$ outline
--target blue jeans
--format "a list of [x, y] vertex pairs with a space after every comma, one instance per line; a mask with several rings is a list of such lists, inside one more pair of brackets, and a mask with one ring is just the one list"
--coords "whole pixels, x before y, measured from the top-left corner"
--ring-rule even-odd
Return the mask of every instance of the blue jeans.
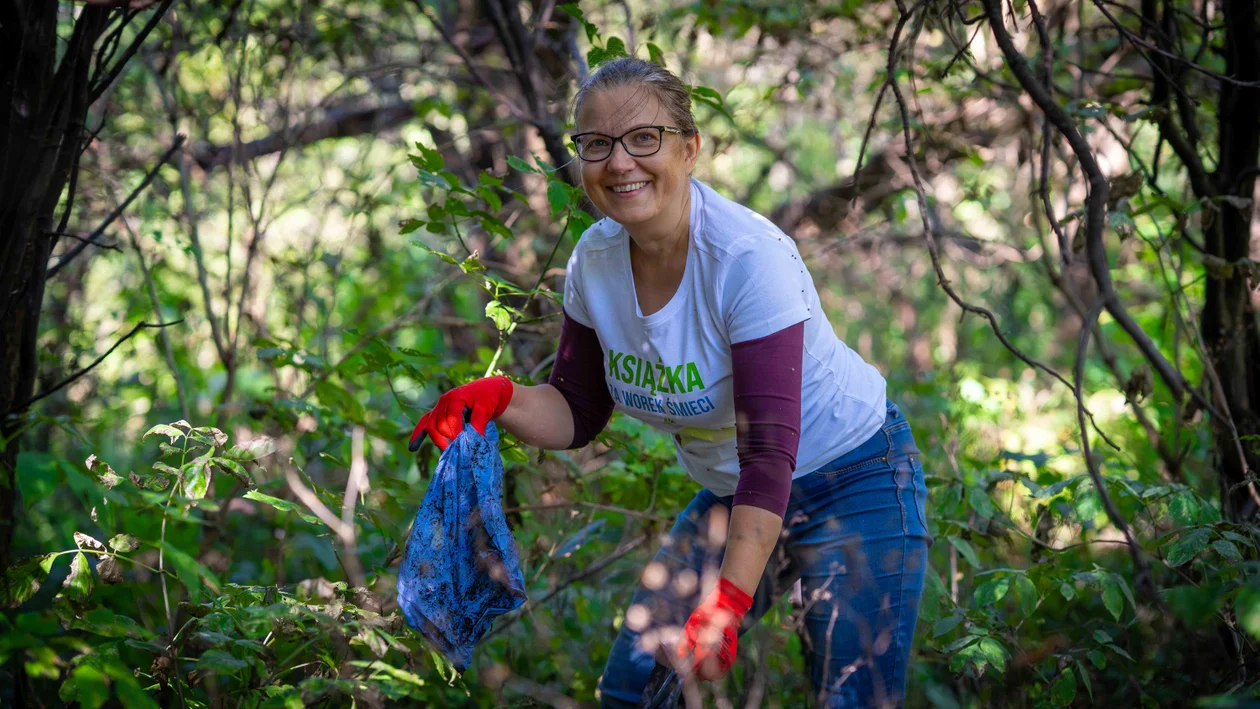
[[[888, 401], [885, 425], [857, 449], [794, 481], [781, 539], [770, 559], [741, 632], [752, 626], [799, 578], [804, 606], [803, 650], [819, 707], [896, 707], [903, 701], [907, 667], [931, 541], [925, 524], [926, 490], [920, 458], [909, 424], [895, 405]], [[702, 489], [680, 516], [660, 550], [646, 568], [607, 661], [600, 685], [602, 707], [636, 707], [654, 665], [656, 649], [683, 625], [700, 600], [700, 589], [714, 582], [725, 548], [725, 527], [732, 499]]]

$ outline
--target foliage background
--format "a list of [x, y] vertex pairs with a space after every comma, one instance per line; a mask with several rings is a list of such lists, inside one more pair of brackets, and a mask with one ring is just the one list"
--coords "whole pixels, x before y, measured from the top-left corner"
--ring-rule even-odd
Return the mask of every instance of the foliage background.
[[[403, 626], [392, 592], [399, 549], [436, 461], [431, 446], [408, 454], [405, 436], [441, 390], [498, 370], [523, 383], [545, 381], [558, 334], [564, 260], [591, 217], [569, 171], [567, 98], [592, 65], [625, 52], [665, 63], [692, 84], [705, 147], [695, 175], [771, 218], [799, 242], [837, 334], [883, 372], [925, 455], [934, 546], [909, 683], [908, 706], [1243, 705], [1254, 695], [1260, 619], [1255, 492], [1249, 481], [1258, 445], [1256, 165], [1257, 8], [1254, 2], [764, 3], [753, 0], [587, 3], [236, 0], [108, 9], [61, 2], [44, 53], [65, 62], [86, 22], [101, 22], [98, 61], [135, 47], [82, 110], [81, 158], [48, 204], [61, 222], [46, 267], [30, 393], [7, 399], [4, 446], [13, 514], [0, 634], [0, 696], [6, 705], [255, 706], [430, 704], [437, 706], [587, 706], [642, 566], [694, 491], [665, 438], [623, 416], [581, 452], [542, 452], [507, 442], [506, 503], [524, 559], [531, 601], [496, 627], [462, 677]], [[810, 701], [794, 604], [786, 597], [751, 636], [730, 679], [707, 688], [718, 706], [802, 706]]]

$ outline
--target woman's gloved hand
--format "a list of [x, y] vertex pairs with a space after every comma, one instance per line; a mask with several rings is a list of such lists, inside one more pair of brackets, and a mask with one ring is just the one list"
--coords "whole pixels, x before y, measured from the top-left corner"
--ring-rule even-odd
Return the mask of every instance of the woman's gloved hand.
[[745, 614], [751, 607], [753, 600], [750, 595], [725, 578], [719, 578], [717, 585], [691, 615], [684, 627], [677, 653], [679, 660], [684, 661], [692, 655], [691, 670], [697, 678], [704, 680], [716, 680], [725, 675], [733, 665], [736, 656], [738, 641], [738, 630]]
[[465, 409], [471, 412], [469, 421], [477, 432], [484, 436], [486, 425], [489, 421], [503, 414], [512, 399], [513, 383], [505, 375], [476, 380], [442, 394], [433, 408], [421, 418], [414, 429], [409, 442], [409, 450], [413, 452], [418, 450], [426, 435], [443, 451], [463, 429]]

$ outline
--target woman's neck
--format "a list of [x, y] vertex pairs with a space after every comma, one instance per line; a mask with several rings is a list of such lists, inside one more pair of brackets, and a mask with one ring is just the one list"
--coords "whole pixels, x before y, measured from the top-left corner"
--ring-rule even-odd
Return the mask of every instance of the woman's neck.
[[632, 244], [644, 260], [650, 263], [665, 263], [686, 252], [690, 229], [691, 196], [689, 188], [684, 198], [671, 212], [662, 214], [650, 223], [627, 227], [627, 232], [631, 235]]

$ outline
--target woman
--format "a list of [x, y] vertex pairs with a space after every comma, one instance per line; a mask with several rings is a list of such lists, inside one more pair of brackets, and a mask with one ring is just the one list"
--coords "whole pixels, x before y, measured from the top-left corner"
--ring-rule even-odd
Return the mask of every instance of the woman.
[[580, 89], [574, 103], [581, 182], [590, 201], [607, 216], [585, 231], [568, 264], [560, 345], [548, 384], [517, 386], [505, 377], [484, 378], [446, 393], [414, 429], [413, 446], [427, 434], [442, 448], [462, 429], [465, 408], [479, 432], [491, 418], [529, 445], [552, 449], [579, 448], [591, 441], [616, 408], [672, 435], [680, 462], [702, 487], [646, 570], [620, 629], [599, 685], [603, 707], [635, 706], [658, 657], [705, 681], [722, 677], [735, 661], [738, 633], [756, 621], [797, 579], [802, 581], [808, 647], [803, 649], [820, 704], [833, 707], [880, 706], [900, 703], [930, 542], [924, 519], [926, 495], [919, 455], [908, 424], [886, 396], [883, 376], [837, 339], [819, 304], [814, 284], [791, 239], [765, 219], [690, 177], [700, 146], [688, 88], [667, 70], [642, 60], [622, 57], [603, 66]]

